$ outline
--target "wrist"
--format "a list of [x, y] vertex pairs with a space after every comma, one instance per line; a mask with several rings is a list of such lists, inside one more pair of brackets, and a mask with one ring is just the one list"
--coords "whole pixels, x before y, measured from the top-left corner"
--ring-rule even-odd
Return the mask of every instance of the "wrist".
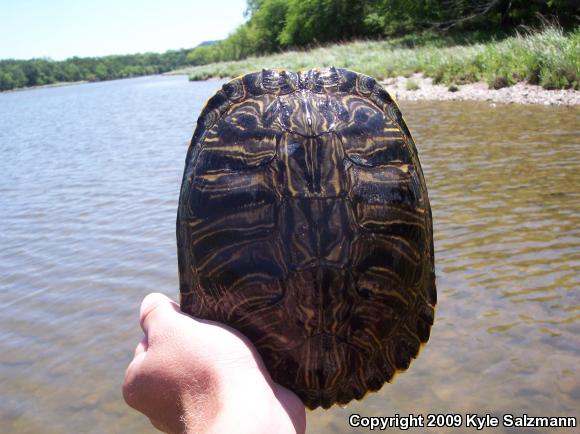
[[268, 429], [269, 422], [268, 417], [274, 410], [274, 393], [262, 374], [258, 369], [249, 369], [248, 372], [236, 369], [223, 376], [219, 393], [220, 410], [209, 433], [216, 434], [235, 432], [241, 434], [259, 434], [263, 432], [276, 432]]
[[[303, 404], [289, 391], [271, 381], [269, 374], [264, 372], [258, 367], [245, 372], [234, 370], [223, 377], [223, 382], [220, 392], [220, 410], [208, 433], [217, 434], [234, 432], [242, 434], [270, 434], [274, 433], [285, 434], [303, 433], [305, 425], [305, 413]], [[298, 402], [292, 402], [291, 396]]]
[[196, 434], [210, 432], [208, 429], [214, 422], [220, 413], [223, 405], [221, 401], [219, 377], [214, 373], [208, 375], [208, 381], [201, 381], [196, 377], [195, 384], [181, 383], [181, 392], [179, 395], [179, 405], [180, 413], [178, 417], [182, 428], [178, 434]]

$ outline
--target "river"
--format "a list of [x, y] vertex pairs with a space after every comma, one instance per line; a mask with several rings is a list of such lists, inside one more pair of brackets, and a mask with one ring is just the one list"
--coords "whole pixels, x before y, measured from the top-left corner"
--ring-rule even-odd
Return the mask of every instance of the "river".
[[[217, 81], [195, 82], [179, 77], [149, 77], [0, 94], [0, 432], [5, 433], [155, 433], [146, 418], [126, 406], [121, 395], [122, 376], [141, 334], [137, 321], [139, 302], [148, 292], [161, 291], [177, 300], [178, 292], [175, 232], [175, 216], [186, 149], [201, 107], [221, 83]], [[346, 407], [308, 412], [308, 433], [349, 433], [348, 415], [385, 416], [440, 413], [492, 415], [579, 416], [580, 400], [580, 108], [506, 105], [491, 106], [483, 102], [402, 102], [401, 108], [419, 149], [433, 210], [438, 297], [437, 314], [430, 341], [408, 370], [380, 391]], [[453, 428], [424, 429], [417, 432], [465, 432]], [[501, 425], [493, 432], [513, 432]]]

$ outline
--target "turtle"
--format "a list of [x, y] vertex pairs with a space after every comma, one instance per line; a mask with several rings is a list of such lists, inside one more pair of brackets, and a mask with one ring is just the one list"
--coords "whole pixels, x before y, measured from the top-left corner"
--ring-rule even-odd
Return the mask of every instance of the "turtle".
[[309, 409], [346, 404], [380, 388], [399, 371], [406, 370], [428, 338], [434, 319], [436, 300], [432, 216], [425, 181], [414, 141], [397, 105], [386, 90], [372, 77], [345, 69], [330, 67], [297, 72], [266, 69], [241, 76], [225, 83], [201, 110], [186, 156], [177, 214], [177, 244], [181, 310], [195, 317], [221, 322], [241, 332], [255, 345], [273, 380], [295, 392]]

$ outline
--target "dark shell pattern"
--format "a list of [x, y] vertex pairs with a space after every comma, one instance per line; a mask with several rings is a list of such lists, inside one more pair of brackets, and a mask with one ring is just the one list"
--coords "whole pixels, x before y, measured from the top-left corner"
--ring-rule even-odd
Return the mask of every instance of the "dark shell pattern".
[[373, 78], [343, 69], [331, 68], [295, 72], [267, 70], [245, 75], [226, 83], [208, 102], [200, 116], [186, 158], [177, 218], [178, 256], [182, 310], [193, 316], [222, 322], [242, 332], [254, 343], [274, 380], [295, 392], [310, 409], [346, 403], [380, 389], [398, 370], [405, 370], [428, 338], [433, 321], [436, 296], [431, 212], [425, 183], [414, 142], [398, 108], [387, 92]]

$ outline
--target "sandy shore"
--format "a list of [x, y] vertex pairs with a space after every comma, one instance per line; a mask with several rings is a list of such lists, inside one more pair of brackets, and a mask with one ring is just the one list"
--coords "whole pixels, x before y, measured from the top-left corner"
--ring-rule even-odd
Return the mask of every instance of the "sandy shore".
[[[381, 83], [396, 100], [407, 100], [418, 101], [422, 100], [461, 101], [486, 101], [493, 104], [499, 103], [535, 104], [546, 105], [569, 106], [580, 105], [580, 91], [570, 90], [546, 90], [540, 86], [523, 83], [518, 83], [513, 86], [495, 90], [488, 87], [487, 83], [481, 82], [456, 86], [456, 91], [450, 91], [448, 85], [433, 84], [431, 79], [420, 74], [416, 74], [408, 78], [403, 77], [389, 78]], [[419, 87], [415, 90], [407, 90], [407, 83], [410, 79]]]

